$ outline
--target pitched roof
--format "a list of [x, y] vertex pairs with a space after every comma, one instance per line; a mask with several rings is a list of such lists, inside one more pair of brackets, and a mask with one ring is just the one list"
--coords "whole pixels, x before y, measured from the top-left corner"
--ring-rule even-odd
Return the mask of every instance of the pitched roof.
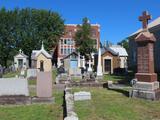
[[[107, 52], [109, 52], [114, 55], [118, 55], [118, 53], [117, 53], [108, 47], [106, 48], [102, 47], [104, 48], [101, 48], [101, 55], [102, 55]], [[98, 54], [98, 53], [97, 52], [97, 54]]]
[[118, 53], [119, 56], [128, 56], [128, 54], [125, 48], [119, 45], [113, 45], [108, 48], [110, 49], [116, 53]]
[[[154, 20], [150, 23], [148, 25], [148, 29], [154, 28], [155, 27], [159, 25], [160, 25], [160, 17], [158, 17], [158, 18]], [[142, 28], [138, 30], [130, 35], [129, 37], [133, 36], [141, 32], [142, 30]]]
[[21, 57], [28, 58], [28, 56], [24, 54], [22, 50], [20, 49], [18, 54], [13, 57]]
[[43, 42], [42, 43], [41, 50], [33, 50], [32, 53], [31, 57], [32, 59], [36, 59], [41, 53], [48, 58], [50, 58], [51, 60], [52, 56], [44, 49]]
[[74, 55], [78, 56], [78, 53], [74, 51], [68, 55], [67, 56], [63, 58], [63, 60], [74, 54]]

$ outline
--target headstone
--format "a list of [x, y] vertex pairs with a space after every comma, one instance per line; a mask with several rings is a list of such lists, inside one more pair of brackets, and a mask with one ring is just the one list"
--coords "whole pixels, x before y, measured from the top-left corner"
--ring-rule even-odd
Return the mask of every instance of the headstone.
[[92, 72], [93, 71], [91, 65], [91, 60], [89, 60], [88, 65], [89, 65], [88, 70], [88, 72]]
[[102, 79], [103, 77], [102, 69], [101, 58], [101, 48], [99, 48], [98, 56], [98, 60], [97, 71], [97, 79]]
[[1, 78], [0, 81], [0, 96], [12, 96], [10, 95], [14, 96], [19, 95], [29, 96], [28, 84], [27, 80], [23, 78], [24, 79], [18, 78]]
[[37, 69], [27, 69], [27, 78], [36, 78], [37, 76]]
[[25, 78], [25, 70], [22, 69], [20, 73], [20, 77], [19, 75], [20, 78]]
[[42, 98], [48, 98], [52, 97], [52, 73], [50, 72], [38, 72], [37, 77], [37, 97]]
[[133, 92], [132, 90], [131, 95], [132, 97], [136, 97], [153, 100], [158, 99], [160, 99], [160, 98], [155, 97], [160, 95], [156, 95], [160, 93], [157, 93], [157, 91], [159, 88], [159, 83], [157, 80], [157, 75], [154, 71], [154, 43], [156, 40], [156, 39], [153, 34], [149, 32], [147, 28], [148, 20], [152, 19], [151, 18], [151, 17], [145, 10], [142, 17], [141, 15], [139, 18], [139, 20], [142, 21], [143, 25], [143, 29], [141, 33], [139, 33], [135, 40], [138, 46], [137, 47], [137, 71], [138, 71], [135, 75], [135, 76], [138, 81], [133, 86]]
[[79, 92], [75, 92], [74, 95], [74, 100], [77, 101], [90, 100], [91, 100], [91, 93], [89, 92], [81, 91]]

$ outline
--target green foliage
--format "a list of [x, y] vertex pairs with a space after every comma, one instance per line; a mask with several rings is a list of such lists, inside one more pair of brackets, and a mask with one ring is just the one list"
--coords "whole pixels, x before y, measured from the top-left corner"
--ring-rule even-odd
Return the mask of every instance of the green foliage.
[[129, 49], [129, 44], [128, 39], [125, 39], [123, 40], [117, 44], [123, 46], [126, 50], [128, 53]]
[[29, 56], [31, 55], [32, 50], [36, 49], [40, 49], [41, 43], [43, 41], [44, 41], [45, 49], [50, 50], [57, 45], [59, 38], [63, 35], [64, 29], [64, 21], [58, 13], [50, 11], [45, 10], [29, 9], [31, 8], [21, 9], [7, 10], [3, 7], [0, 11], [0, 58], [0, 62], [3, 66], [7, 66], [7, 62], [14, 59], [13, 58], [13, 57], [17, 52], [20, 48], [21, 49]]
[[81, 54], [86, 56], [87, 58], [87, 56], [90, 57], [91, 53], [96, 51], [95, 46], [95, 41], [97, 40], [93, 39], [92, 40], [91, 27], [91, 26], [89, 22], [87, 21], [89, 21], [88, 18], [84, 18], [83, 21], [82, 25], [78, 25], [78, 29], [79, 28], [77, 32], [76, 33], [75, 38], [77, 49]]

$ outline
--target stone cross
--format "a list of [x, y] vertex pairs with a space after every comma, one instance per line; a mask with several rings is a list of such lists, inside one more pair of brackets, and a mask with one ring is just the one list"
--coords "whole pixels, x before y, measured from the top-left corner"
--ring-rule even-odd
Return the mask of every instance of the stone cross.
[[151, 15], [149, 15], [147, 11], [144, 11], [142, 15], [142, 16], [139, 17], [139, 20], [143, 22], [142, 23], [143, 29], [147, 29], [148, 21], [149, 20], [151, 20]]
[[88, 71], [88, 72], [92, 72], [92, 68], [91, 65], [92, 63], [90, 59], [88, 63], [89, 64]]

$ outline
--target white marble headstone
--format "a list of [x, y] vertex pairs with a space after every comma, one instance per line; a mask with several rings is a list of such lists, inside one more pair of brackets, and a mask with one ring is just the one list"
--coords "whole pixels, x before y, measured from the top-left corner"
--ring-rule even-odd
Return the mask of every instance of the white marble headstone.
[[29, 82], [25, 79], [17, 78], [1, 78], [0, 81], [0, 96], [9, 95], [22, 95], [29, 96], [28, 83]]
[[90, 100], [91, 98], [91, 93], [89, 92], [82, 91], [78, 92], [75, 92], [74, 95], [74, 100], [77, 101], [86, 100]]

